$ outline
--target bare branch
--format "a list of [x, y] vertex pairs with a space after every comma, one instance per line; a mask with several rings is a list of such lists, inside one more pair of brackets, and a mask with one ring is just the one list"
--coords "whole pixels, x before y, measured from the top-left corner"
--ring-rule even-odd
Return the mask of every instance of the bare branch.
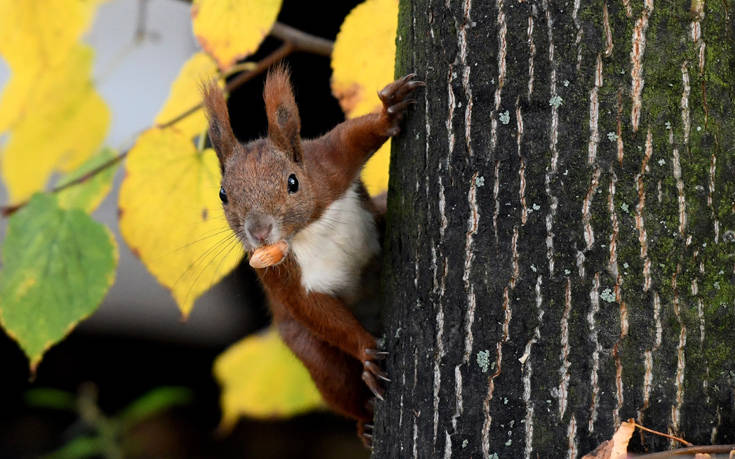
[[277, 22], [274, 25], [271, 31], [271, 35], [285, 42], [293, 44], [299, 51], [303, 51], [325, 56], [330, 56], [332, 52], [334, 45], [332, 41], [323, 38], [308, 34], [287, 25]]
[[719, 445], [697, 446], [688, 447], [653, 453], [640, 455], [639, 458], [654, 459], [672, 458], [674, 456], [684, 455], [689, 456], [697, 454], [726, 454], [735, 451], [735, 444], [730, 444], [726, 445]]

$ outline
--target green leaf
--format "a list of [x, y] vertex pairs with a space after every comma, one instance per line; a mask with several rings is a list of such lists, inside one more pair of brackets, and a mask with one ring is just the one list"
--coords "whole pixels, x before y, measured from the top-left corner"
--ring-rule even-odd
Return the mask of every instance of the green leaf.
[[[117, 163], [97, 173], [80, 183], [60, 191], [57, 195], [60, 207], [67, 209], [78, 208], [90, 213], [94, 211], [107, 195], [111, 189]], [[109, 148], [103, 148], [74, 171], [64, 176], [59, 182], [57, 186], [62, 186], [85, 175], [111, 160], [117, 156], [117, 152]]]
[[25, 392], [25, 400], [28, 405], [36, 407], [54, 409], [68, 411], [76, 411], [76, 395], [62, 390], [50, 388], [34, 388]]
[[105, 450], [105, 446], [104, 442], [100, 437], [92, 436], [81, 436], [73, 439], [55, 451], [43, 456], [43, 459], [79, 459], [91, 457], [99, 457]]
[[119, 418], [124, 424], [128, 428], [150, 417], [160, 413], [174, 406], [187, 404], [191, 401], [192, 395], [189, 389], [182, 387], [171, 387], [165, 386], [151, 390], [127, 406], [119, 416]]
[[117, 247], [109, 230], [79, 209], [65, 210], [59, 207], [55, 197], [37, 193], [27, 205], [10, 218], [6, 237], [3, 246], [3, 269], [0, 273], [0, 322], [9, 336], [16, 340], [29, 358], [31, 370], [35, 370], [44, 352], [70, 332], [76, 324], [96, 310], [114, 280], [117, 257]]

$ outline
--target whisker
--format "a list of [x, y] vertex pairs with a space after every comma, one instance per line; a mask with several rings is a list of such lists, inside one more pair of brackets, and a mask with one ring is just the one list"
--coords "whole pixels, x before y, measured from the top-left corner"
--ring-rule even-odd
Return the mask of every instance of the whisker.
[[210, 234], [206, 235], [199, 239], [195, 240], [173, 250], [172, 253], [182, 250], [195, 244], [219, 235], [232, 231], [229, 226], [221, 229], [216, 230]]
[[208, 249], [205, 251], [194, 260], [189, 265], [181, 274], [178, 278], [173, 285], [173, 287], [177, 286], [180, 281], [188, 274], [191, 269], [195, 267], [200, 260], [205, 257], [214, 250], [215, 250], [220, 246], [229, 242], [231, 239], [236, 237], [234, 233], [227, 235], [223, 237]]
[[[231, 250], [233, 243], [237, 244], [238, 241], [234, 239], [229, 239], [226, 243], [221, 245], [221, 247], [211, 258], [209, 262], [205, 265], [201, 269], [194, 280], [190, 283], [189, 288], [187, 292], [186, 299], [188, 300], [195, 285], [199, 284], [199, 280], [204, 273], [214, 261], [216, 261], [225, 250]], [[224, 260], [225, 256], [220, 259]], [[212, 279], [213, 281], [214, 277], [213, 275]]]

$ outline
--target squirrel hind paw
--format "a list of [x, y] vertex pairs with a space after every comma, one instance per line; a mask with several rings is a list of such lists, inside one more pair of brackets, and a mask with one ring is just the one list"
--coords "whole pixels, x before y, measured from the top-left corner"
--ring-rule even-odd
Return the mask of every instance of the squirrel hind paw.
[[367, 449], [372, 450], [373, 442], [373, 424], [368, 424], [363, 421], [357, 421], [357, 435], [360, 439], [362, 443]]
[[364, 370], [362, 374], [362, 378], [365, 383], [377, 399], [384, 401], [385, 390], [372, 373], [368, 370]]

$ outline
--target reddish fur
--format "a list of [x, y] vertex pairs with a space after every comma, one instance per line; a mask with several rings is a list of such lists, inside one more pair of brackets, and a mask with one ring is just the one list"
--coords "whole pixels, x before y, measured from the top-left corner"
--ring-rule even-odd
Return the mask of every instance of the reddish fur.
[[238, 143], [231, 128], [229, 115], [225, 98], [222, 89], [218, 86], [217, 82], [213, 80], [203, 86], [203, 100], [209, 119], [209, 136], [217, 154], [221, 165], [224, 165], [227, 159], [233, 152], [235, 147]]
[[[238, 143], [232, 132], [222, 90], [212, 83], [205, 90], [205, 103], [210, 119], [210, 137], [220, 159], [224, 172], [223, 187], [232, 190], [225, 212], [231, 226], [237, 231], [247, 216], [259, 213], [280, 216], [284, 221], [282, 228], [286, 236], [294, 234], [316, 220], [330, 204], [341, 197], [356, 180], [365, 162], [397, 129], [404, 106], [397, 113], [388, 113], [387, 106], [380, 112], [343, 122], [319, 139], [302, 141], [300, 137], [300, 121], [287, 70], [278, 65], [267, 77], [264, 94], [269, 130], [268, 140], [258, 140], [245, 145]], [[326, 402], [336, 411], [358, 420], [360, 426], [372, 418], [371, 394], [363, 380], [364, 362], [372, 360], [367, 351], [376, 349], [376, 339], [365, 330], [342, 299], [326, 294], [306, 291], [301, 282], [301, 267], [289, 253], [280, 265], [256, 270], [264, 286], [273, 312], [273, 318], [285, 342], [305, 365]], [[298, 194], [290, 198], [283, 194], [283, 183], [290, 172], [298, 174], [303, 185]], [[374, 205], [360, 183], [359, 191], [364, 206], [373, 212], [379, 221], [381, 204]], [[397, 97], [381, 95], [385, 104], [399, 102], [412, 91], [417, 83]], [[396, 88], [397, 82], [386, 88]]]
[[301, 162], [302, 156], [300, 141], [300, 120], [297, 107], [290, 82], [290, 74], [284, 65], [278, 65], [268, 73], [264, 89], [264, 98], [268, 122], [268, 135], [272, 142], [282, 151], [290, 153], [294, 162]]
[[318, 293], [307, 293], [301, 284], [299, 265], [290, 257], [276, 267], [256, 270], [266, 290], [275, 322], [283, 339], [305, 365], [325, 401], [336, 411], [358, 420], [367, 421], [373, 417], [368, 403], [372, 395], [361, 379], [362, 369], [361, 360], [365, 358], [364, 349], [375, 349], [375, 339], [362, 327], [342, 301], [334, 297]]
[[324, 179], [322, 191], [319, 195], [325, 197], [329, 203], [339, 198], [356, 179], [365, 163], [372, 155], [390, 136], [386, 133], [390, 122], [379, 114], [369, 114], [359, 118], [348, 120], [338, 125], [329, 132], [323, 136], [305, 143], [307, 169], [316, 170], [318, 175]]

